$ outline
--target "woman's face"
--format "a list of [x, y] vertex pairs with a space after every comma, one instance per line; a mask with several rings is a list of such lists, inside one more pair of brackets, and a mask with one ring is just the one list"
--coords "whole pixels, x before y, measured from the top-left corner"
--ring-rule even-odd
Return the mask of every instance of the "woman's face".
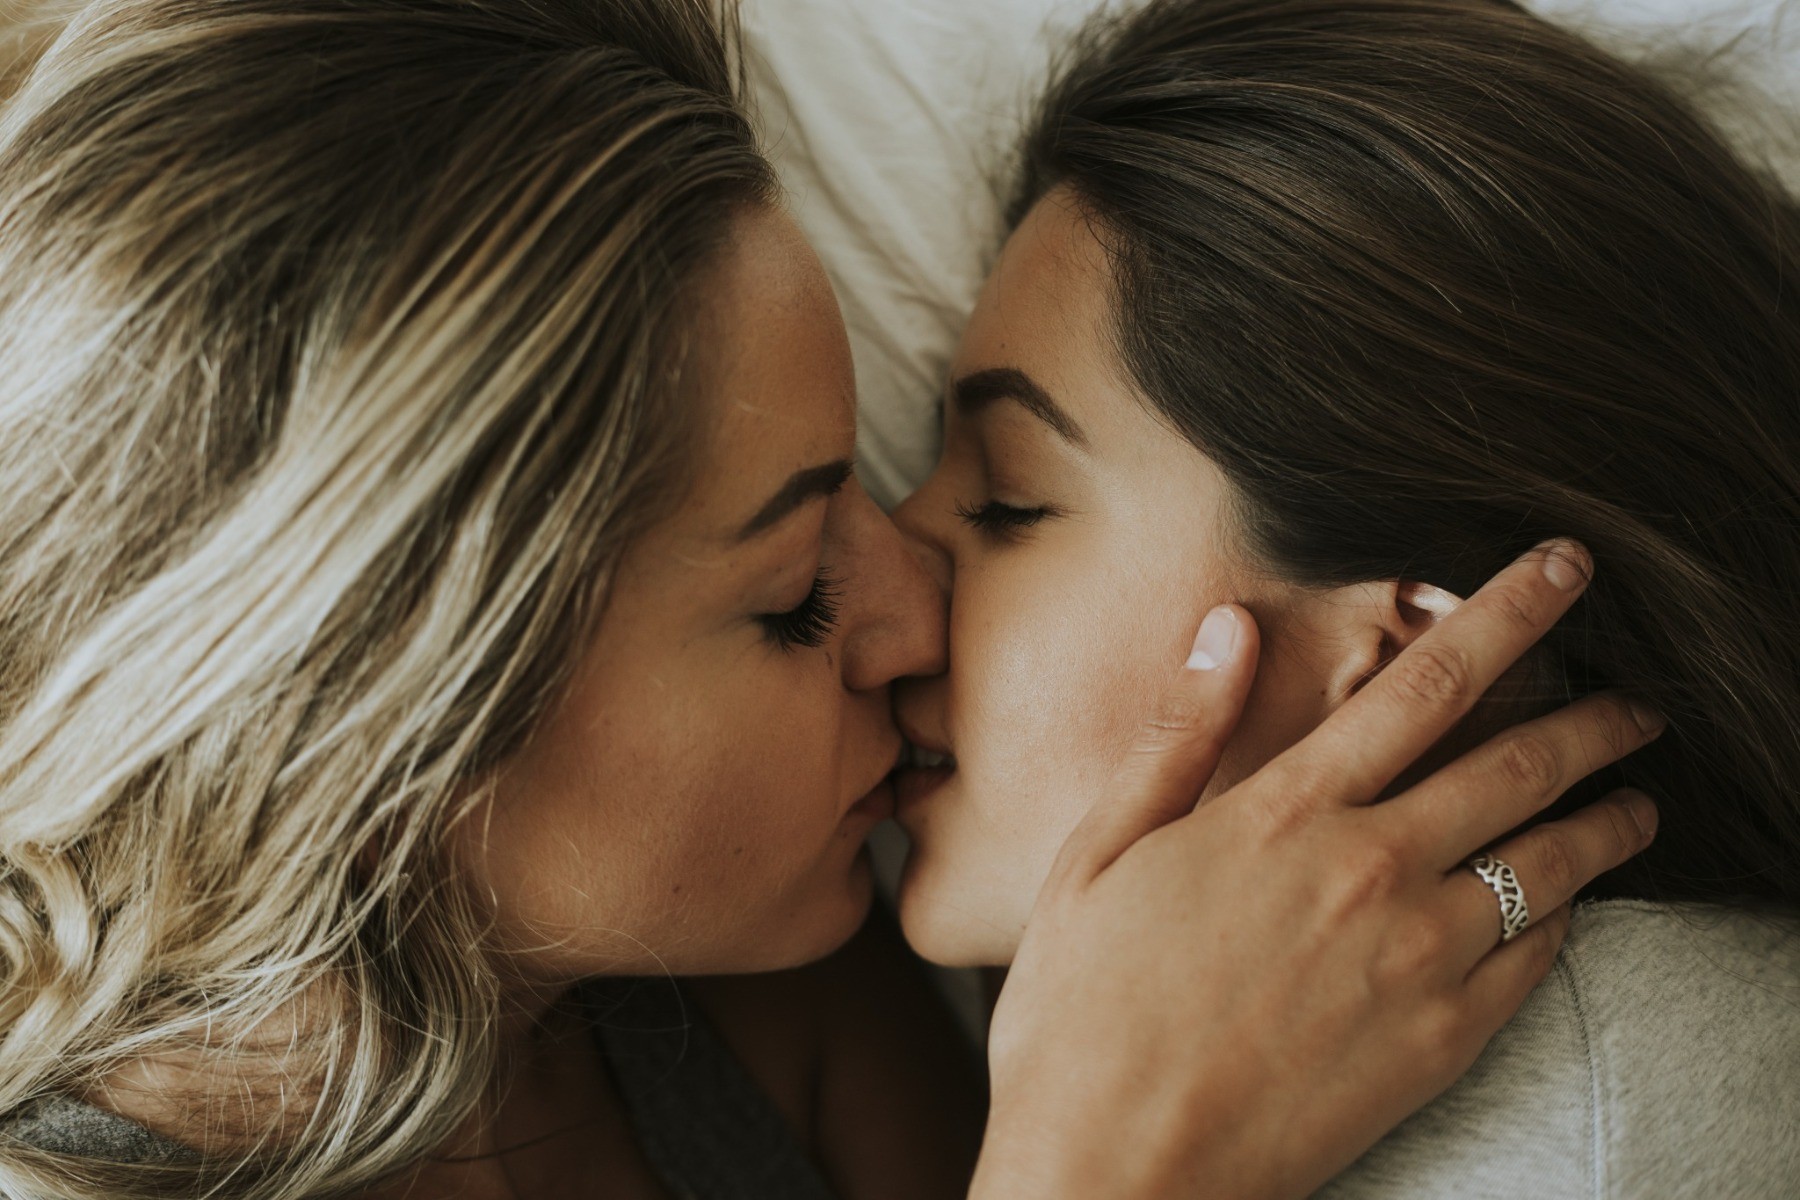
[[902, 684], [896, 703], [902, 729], [921, 748], [954, 755], [953, 768], [900, 776], [899, 820], [914, 840], [901, 889], [901, 915], [909, 940], [929, 958], [961, 964], [1008, 962], [1059, 846], [1103, 788], [1188, 650], [1204, 613], [1227, 600], [1248, 606], [1263, 632], [1264, 658], [1249, 707], [1210, 791], [1239, 780], [1313, 727], [1381, 653], [1380, 588], [1315, 595], [1275, 582], [1239, 554], [1225, 478], [1213, 464], [1153, 415], [1116, 356], [1111, 331], [1111, 283], [1105, 251], [1080, 209], [1059, 190], [1040, 201], [1010, 239], [983, 290], [952, 367], [941, 463], [895, 517], [934, 550], [953, 586], [949, 674]]
[[849, 474], [855, 431], [853, 378], [843, 320], [816, 256], [787, 216], [767, 209], [740, 218], [724, 261], [704, 284], [695, 361], [684, 384], [710, 430], [694, 489], [679, 510], [628, 551], [596, 639], [576, 666], [572, 688], [533, 741], [503, 770], [494, 802], [471, 821], [464, 855], [492, 900], [501, 936], [529, 979], [548, 982], [619, 971], [741, 972], [790, 966], [825, 954], [858, 928], [871, 894], [864, 838], [892, 809], [890, 774], [902, 743], [891, 716], [889, 684], [899, 675], [943, 670], [943, 597], [894, 527]]

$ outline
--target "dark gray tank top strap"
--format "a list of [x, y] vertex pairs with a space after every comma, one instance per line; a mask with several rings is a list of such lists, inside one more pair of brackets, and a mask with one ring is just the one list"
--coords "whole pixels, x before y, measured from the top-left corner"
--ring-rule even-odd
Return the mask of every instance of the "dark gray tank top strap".
[[654, 1170], [682, 1200], [836, 1200], [835, 1195], [767, 1095], [756, 1084], [710, 1024], [690, 1007], [674, 980], [600, 980], [583, 988], [598, 1039], [631, 1117], [636, 1140]]

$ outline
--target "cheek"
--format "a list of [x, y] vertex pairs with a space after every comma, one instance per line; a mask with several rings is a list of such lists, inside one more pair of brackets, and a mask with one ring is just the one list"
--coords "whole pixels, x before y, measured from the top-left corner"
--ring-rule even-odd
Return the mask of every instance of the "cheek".
[[1063, 841], [1099, 796], [1168, 676], [1169, 611], [1147, 599], [1156, 589], [1122, 582], [1130, 574], [1083, 562], [1078, 553], [1033, 555], [1023, 548], [1012, 559], [1002, 554], [966, 581], [959, 578], [952, 620], [951, 730], [957, 753], [959, 786], [969, 821], [989, 842], [983, 851], [1010, 863], [1033, 895]]
[[1210, 801], [1245, 780], [1316, 728], [1333, 707], [1321, 680], [1328, 675], [1332, 663], [1315, 660], [1304, 643], [1298, 645], [1282, 636], [1281, 626], [1268, 609], [1259, 606], [1252, 609], [1266, 633], [1256, 678], [1234, 733], [1203, 796]]
[[1151, 682], [1157, 632], [1132, 614], [1098, 574], [1058, 573], [1056, 583], [1046, 584], [1039, 570], [1000, 567], [983, 574], [981, 610], [953, 621], [952, 713], [960, 762], [997, 782], [1015, 780], [1076, 782], [1076, 777], [1109, 771], [1141, 717], [1144, 692]]
[[683, 971], [766, 969], [787, 966], [821, 954], [854, 929], [863, 901], [855, 838], [840, 819], [843, 789], [838, 750], [845, 735], [837, 691], [794, 678], [777, 698], [731, 687], [728, 673], [710, 679], [660, 680], [628, 698], [591, 696], [564, 712], [502, 779], [477, 870], [495, 899], [500, 932], [517, 947], [531, 947], [537, 973], [555, 977], [667, 967]]
[[[1195, 619], [1224, 588], [1204, 572], [1206, 557], [1193, 546], [1167, 547], [1145, 532], [1144, 523], [1114, 515], [1055, 532], [1042, 543], [994, 553], [967, 581], [959, 576], [953, 603], [952, 688], [957, 710], [953, 714], [970, 756], [999, 770], [1070, 780], [1108, 777], [1185, 653]], [[1096, 793], [1089, 786], [1081, 797], [1083, 809]]]

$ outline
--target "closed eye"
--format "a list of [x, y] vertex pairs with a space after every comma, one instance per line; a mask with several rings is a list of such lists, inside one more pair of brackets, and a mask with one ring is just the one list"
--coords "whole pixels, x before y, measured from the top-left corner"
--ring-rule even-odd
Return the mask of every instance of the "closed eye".
[[967, 525], [978, 532], [991, 536], [1004, 537], [1032, 527], [1057, 514], [1056, 510], [1048, 506], [1025, 508], [1006, 504], [996, 500], [990, 500], [978, 505], [959, 503], [956, 507], [956, 513]]
[[763, 628], [765, 637], [780, 650], [789, 651], [799, 647], [813, 648], [823, 645], [836, 630], [842, 589], [834, 578], [822, 571], [815, 578], [811, 589], [798, 606], [784, 612], [763, 615], [756, 618]]

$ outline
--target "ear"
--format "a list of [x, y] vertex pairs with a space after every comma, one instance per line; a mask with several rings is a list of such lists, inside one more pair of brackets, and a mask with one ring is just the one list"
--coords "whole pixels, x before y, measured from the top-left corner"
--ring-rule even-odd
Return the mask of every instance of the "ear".
[[1391, 660], [1461, 604], [1463, 599], [1435, 585], [1404, 579], [1368, 582], [1334, 589], [1320, 598], [1318, 612], [1331, 633], [1332, 661], [1325, 664], [1327, 693], [1334, 709], [1377, 675]]

